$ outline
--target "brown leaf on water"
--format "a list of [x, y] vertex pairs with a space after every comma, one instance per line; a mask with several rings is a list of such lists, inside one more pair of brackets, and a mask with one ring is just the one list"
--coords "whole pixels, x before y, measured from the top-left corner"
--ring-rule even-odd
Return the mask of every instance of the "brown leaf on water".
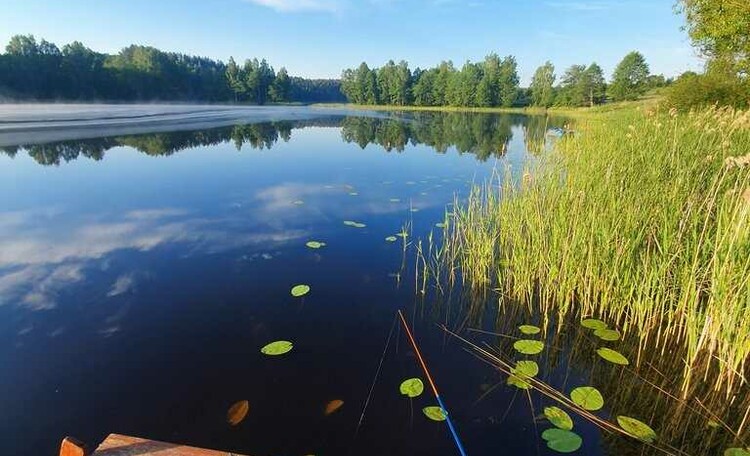
[[328, 402], [327, 404], [324, 412], [325, 416], [328, 416], [332, 414], [338, 410], [344, 405], [344, 401], [338, 399]]
[[227, 413], [227, 421], [231, 426], [235, 426], [242, 422], [248, 413], [249, 409], [249, 403], [246, 399], [235, 403], [230, 407]]

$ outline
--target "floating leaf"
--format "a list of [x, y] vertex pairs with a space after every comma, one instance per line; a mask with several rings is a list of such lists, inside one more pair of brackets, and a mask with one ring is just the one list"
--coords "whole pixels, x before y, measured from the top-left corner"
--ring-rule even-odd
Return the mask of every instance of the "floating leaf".
[[276, 356], [285, 354], [292, 350], [293, 346], [292, 342], [288, 341], [280, 340], [268, 344], [261, 349], [261, 353], [271, 356]]
[[657, 436], [654, 430], [648, 425], [636, 419], [625, 416], [618, 416], [617, 421], [621, 428], [634, 437], [644, 442], [651, 443], [655, 440]]
[[513, 374], [508, 377], [507, 382], [508, 385], [517, 387], [517, 388], [526, 390], [531, 388], [531, 384], [520, 376]]
[[326, 242], [314, 241], [310, 241], [306, 243], [306, 247], [313, 249], [319, 249], [326, 246]]
[[596, 388], [590, 387], [577, 387], [570, 394], [572, 401], [577, 405], [586, 410], [593, 411], [603, 408], [604, 402], [602, 395]]
[[357, 196], [360, 194], [357, 192], [351, 191], [353, 192], [349, 192], [349, 195], [352, 196]]
[[528, 360], [517, 361], [515, 368], [511, 369], [512, 373], [517, 375], [521, 377], [535, 377], [539, 372], [539, 368], [538, 364], [534, 361]]
[[618, 331], [610, 329], [598, 329], [594, 331], [594, 335], [605, 341], [616, 341], [620, 339], [620, 334]]
[[531, 325], [522, 325], [518, 327], [520, 328], [519, 329], [523, 334], [527, 335], [531, 335], [538, 334], [541, 330], [539, 327]]
[[294, 297], [301, 297], [307, 294], [310, 290], [310, 286], [302, 284], [298, 285], [296, 285], [291, 288], [291, 295]]
[[395, 236], [389, 236], [384, 239], [388, 242], [393, 242], [397, 241], [398, 238]]
[[434, 421], [445, 421], [447, 417], [446, 413], [441, 407], [437, 406], [429, 406], [422, 409], [423, 413], [430, 419]]
[[725, 449], [724, 456], [750, 456], [750, 449], [734, 448], [730, 448], [726, 450]]
[[345, 224], [344, 225], [353, 227], [358, 228], [363, 228], [367, 226], [365, 224], [353, 221], [347, 221], [349, 220], [342, 222]]
[[445, 228], [446, 226], [446, 224], [442, 222], [438, 223], [437, 224], [436, 222], [435, 227], [440, 228]]
[[228, 409], [227, 414], [227, 421], [231, 426], [235, 426], [244, 420], [249, 410], [249, 403], [246, 399], [235, 403]]
[[582, 326], [589, 329], [598, 330], [603, 329], [607, 329], [607, 324], [602, 321], [598, 319], [588, 318], [589, 319], [584, 319], [581, 323]]
[[421, 379], [417, 378], [411, 378], [402, 382], [399, 389], [402, 394], [407, 396], [411, 398], [417, 397], [421, 395], [424, 389], [424, 385]]
[[546, 441], [549, 448], [560, 453], [570, 453], [579, 449], [582, 444], [582, 438], [577, 434], [571, 431], [557, 428], [546, 429], [542, 434], [542, 438]]
[[331, 401], [326, 404], [324, 411], [325, 416], [328, 416], [332, 414], [338, 410], [344, 405], [344, 401], [342, 400], [337, 399]]
[[544, 343], [536, 340], [531, 340], [523, 339], [515, 342], [513, 346], [515, 350], [523, 354], [530, 355], [534, 355], [540, 353], [544, 348]]
[[399, 203], [401, 200], [398, 198], [390, 198], [389, 201], [393, 203]]
[[597, 349], [599, 356], [608, 361], [615, 364], [624, 365], [628, 365], [629, 363], [628, 359], [620, 353], [614, 350], [604, 347]]
[[558, 428], [569, 431], [573, 429], [573, 422], [571, 418], [568, 413], [561, 409], [552, 405], [551, 407], [544, 407], [544, 415], [552, 424]]

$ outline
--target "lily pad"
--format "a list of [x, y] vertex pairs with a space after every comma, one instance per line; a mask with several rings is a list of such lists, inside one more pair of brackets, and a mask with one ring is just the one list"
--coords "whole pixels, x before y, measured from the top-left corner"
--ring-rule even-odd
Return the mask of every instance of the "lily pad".
[[293, 297], [301, 297], [309, 293], [310, 289], [311, 289], [309, 285], [299, 284], [301, 285], [296, 285], [292, 288], [290, 292]]
[[531, 388], [531, 384], [522, 377], [514, 374], [513, 374], [508, 377], [507, 382], [508, 385], [518, 387], [516, 388], [527, 390]]
[[446, 413], [441, 407], [437, 406], [429, 406], [422, 409], [423, 412], [426, 417], [434, 421], [445, 421], [447, 417]]
[[310, 241], [306, 243], [306, 247], [313, 249], [319, 249], [326, 246], [326, 242], [314, 241]]
[[734, 448], [730, 448], [726, 450], [725, 449], [724, 456], [750, 456], [750, 449]]
[[648, 425], [634, 418], [623, 416], [617, 416], [617, 421], [621, 428], [627, 432], [630, 435], [644, 442], [651, 443], [655, 440], [657, 436], [654, 430]]
[[538, 364], [534, 361], [528, 360], [517, 361], [515, 368], [512, 369], [512, 373], [520, 377], [535, 377], [539, 372], [539, 368]]
[[227, 413], [227, 421], [231, 426], [235, 426], [242, 422], [248, 413], [249, 409], [249, 403], [246, 399], [235, 403], [230, 407]]
[[277, 356], [285, 354], [292, 350], [293, 346], [292, 342], [283, 340], [279, 340], [268, 344], [261, 349], [261, 353], [270, 356]]
[[587, 386], [585, 387], [579, 387], [574, 389], [570, 394], [572, 401], [577, 405], [586, 410], [593, 411], [601, 409], [604, 404], [604, 400], [600, 392], [596, 388]]
[[587, 318], [589, 319], [584, 319], [581, 323], [582, 326], [586, 328], [596, 330], [607, 329], [607, 324], [599, 319]]
[[424, 385], [421, 379], [417, 378], [411, 378], [402, 382], [399, 389], [402, 395], [412, 398], [420, 396], [424, 390]]
[[555, 426], [560, 429], [569, 431], [573, 429], [573, 422], [571, 418], [568, 413], [561, 409], [552, 405], [551, 407], [544, 407], [544, 416]]
[[615, 341], [619, 340], [621, 336], [619, 332], [615, 330], [609, 329], [598, 329], [594, 331], [594, 335], [605, 341]]
[[542, 434], [542, 438], [546, 441], [549, 448], [560, 453], [571, 453], [578, 450], [582, 445], [582, 438], [577, 434], [571, 431], [557, 428], [546, 429]]
[[629, 363], [628, 359], [620, 353], [614, 350], [604, 347], [597, 349], [597, 354], [604, 359], [612, 363], [620, 365], [628, 365]]
[[398, 238], [395, 236], [389, 236], [384, 239], [388, 242], [393, 242], [397, 241]]
[[543, 351], [544, 347], [544, 343], [540, 341], [534, 340], [523, 339], [515, 342], [513, 346], [515, 350], [523, 354], [530, 355], [534, 355], [539, 353]]
[[537, 334], [542, 330], [538, 327], [533, 325], [522, 325], [518, 327], [522, 334], [528, 335], [532, 335]]

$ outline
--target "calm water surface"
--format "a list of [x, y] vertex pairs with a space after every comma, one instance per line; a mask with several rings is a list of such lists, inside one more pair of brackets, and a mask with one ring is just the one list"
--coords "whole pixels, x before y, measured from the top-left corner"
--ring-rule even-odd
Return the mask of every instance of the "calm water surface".
[[[448, 203], [466, 196], [472, 182], [481, 182], [510, 166], [518, 173], [544, 148], [548, 120], [515, 116], [421, 114], [394, 118], [325, 117], [315, 121], [285, 122], [3, 148], [0, 161], [0, 454], [54, 454], [61, 438], [69, 434], [92, 445], [114, 432], [257, 455], [456, 455], [446, 424], [426, 420], [420, 409], [436, 403], [428, 391], [412, 401], [398, 393], [399, 383], [408, 377], [424, 377], [402, 333], [394, 334], [358, 434], [357, 425], [397, 309], [405, 309], [469, 455], [552, 454], [538, 436], [544, 426], [535, 420], [544, 401], [505, 385], [505, 377], [463, 350], [433, 324], [437, 317], [415, 296], [413, 249], [384, 239], [406, 228], [410, 240], [424, 239], [443, 218]], [[581, 454], [602, 454], [599, 432], [591, 425], [576, 419], [576, 431], [585, 438]], [[238, 400], [249, 400], [251, 412], [239, 426], [226, 424], [227, 409]], [[283, 357], [265, 357], [259, 349], [279, 338], [294, 342], [294, 351]], [[305, 298], [292, 298], [289, 288], [302, 282], [313, 288]], [[343, 408], [328, 417], [323, 414], [327, 402], [343, 399]], [[317, 251], [304, 246], [311, 239], [328, 244]], [[344, 220], [365, 223], [364, 229], [344, 225]], [[565, 370], [571, 380], [580, 374]]]

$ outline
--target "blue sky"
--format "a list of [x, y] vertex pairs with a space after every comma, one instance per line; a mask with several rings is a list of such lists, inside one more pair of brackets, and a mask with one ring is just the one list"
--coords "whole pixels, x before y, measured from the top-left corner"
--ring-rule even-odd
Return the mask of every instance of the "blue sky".
[[364, 60], [377, 67], [389, 59], [409, 61], [412, 66], [428, 67], [450, 58], [459, 67], [467, 59], [475, 61], [494, 51], [501, 55], [513, 54], [518, 58], [522, 84], [527, 84], [536, 67], [548, 59], [554, 63], [559, 74], [571, 64], [597, 62], [609, 74], [624, 54], [633, 49], [643, 52], [654, 72], [670, 76], [703, 66], [680, 27], [684, 19], [673, 11], [673, 0], [128, 0], [0, 0], [0, 43], [6, 43], [11, 35], [30, 33], [61, 45], [77, 39], [97, 51], [114, 52], [131, 43], [151, 45], [161, 49], [201, 55], [225, 60], [231, 55], [240, 61], [248, 57], [265, 57], [274, 67], [286, 66], [291, 74], [309, 77], [338, 77], [343, 68], [355, 66]]

